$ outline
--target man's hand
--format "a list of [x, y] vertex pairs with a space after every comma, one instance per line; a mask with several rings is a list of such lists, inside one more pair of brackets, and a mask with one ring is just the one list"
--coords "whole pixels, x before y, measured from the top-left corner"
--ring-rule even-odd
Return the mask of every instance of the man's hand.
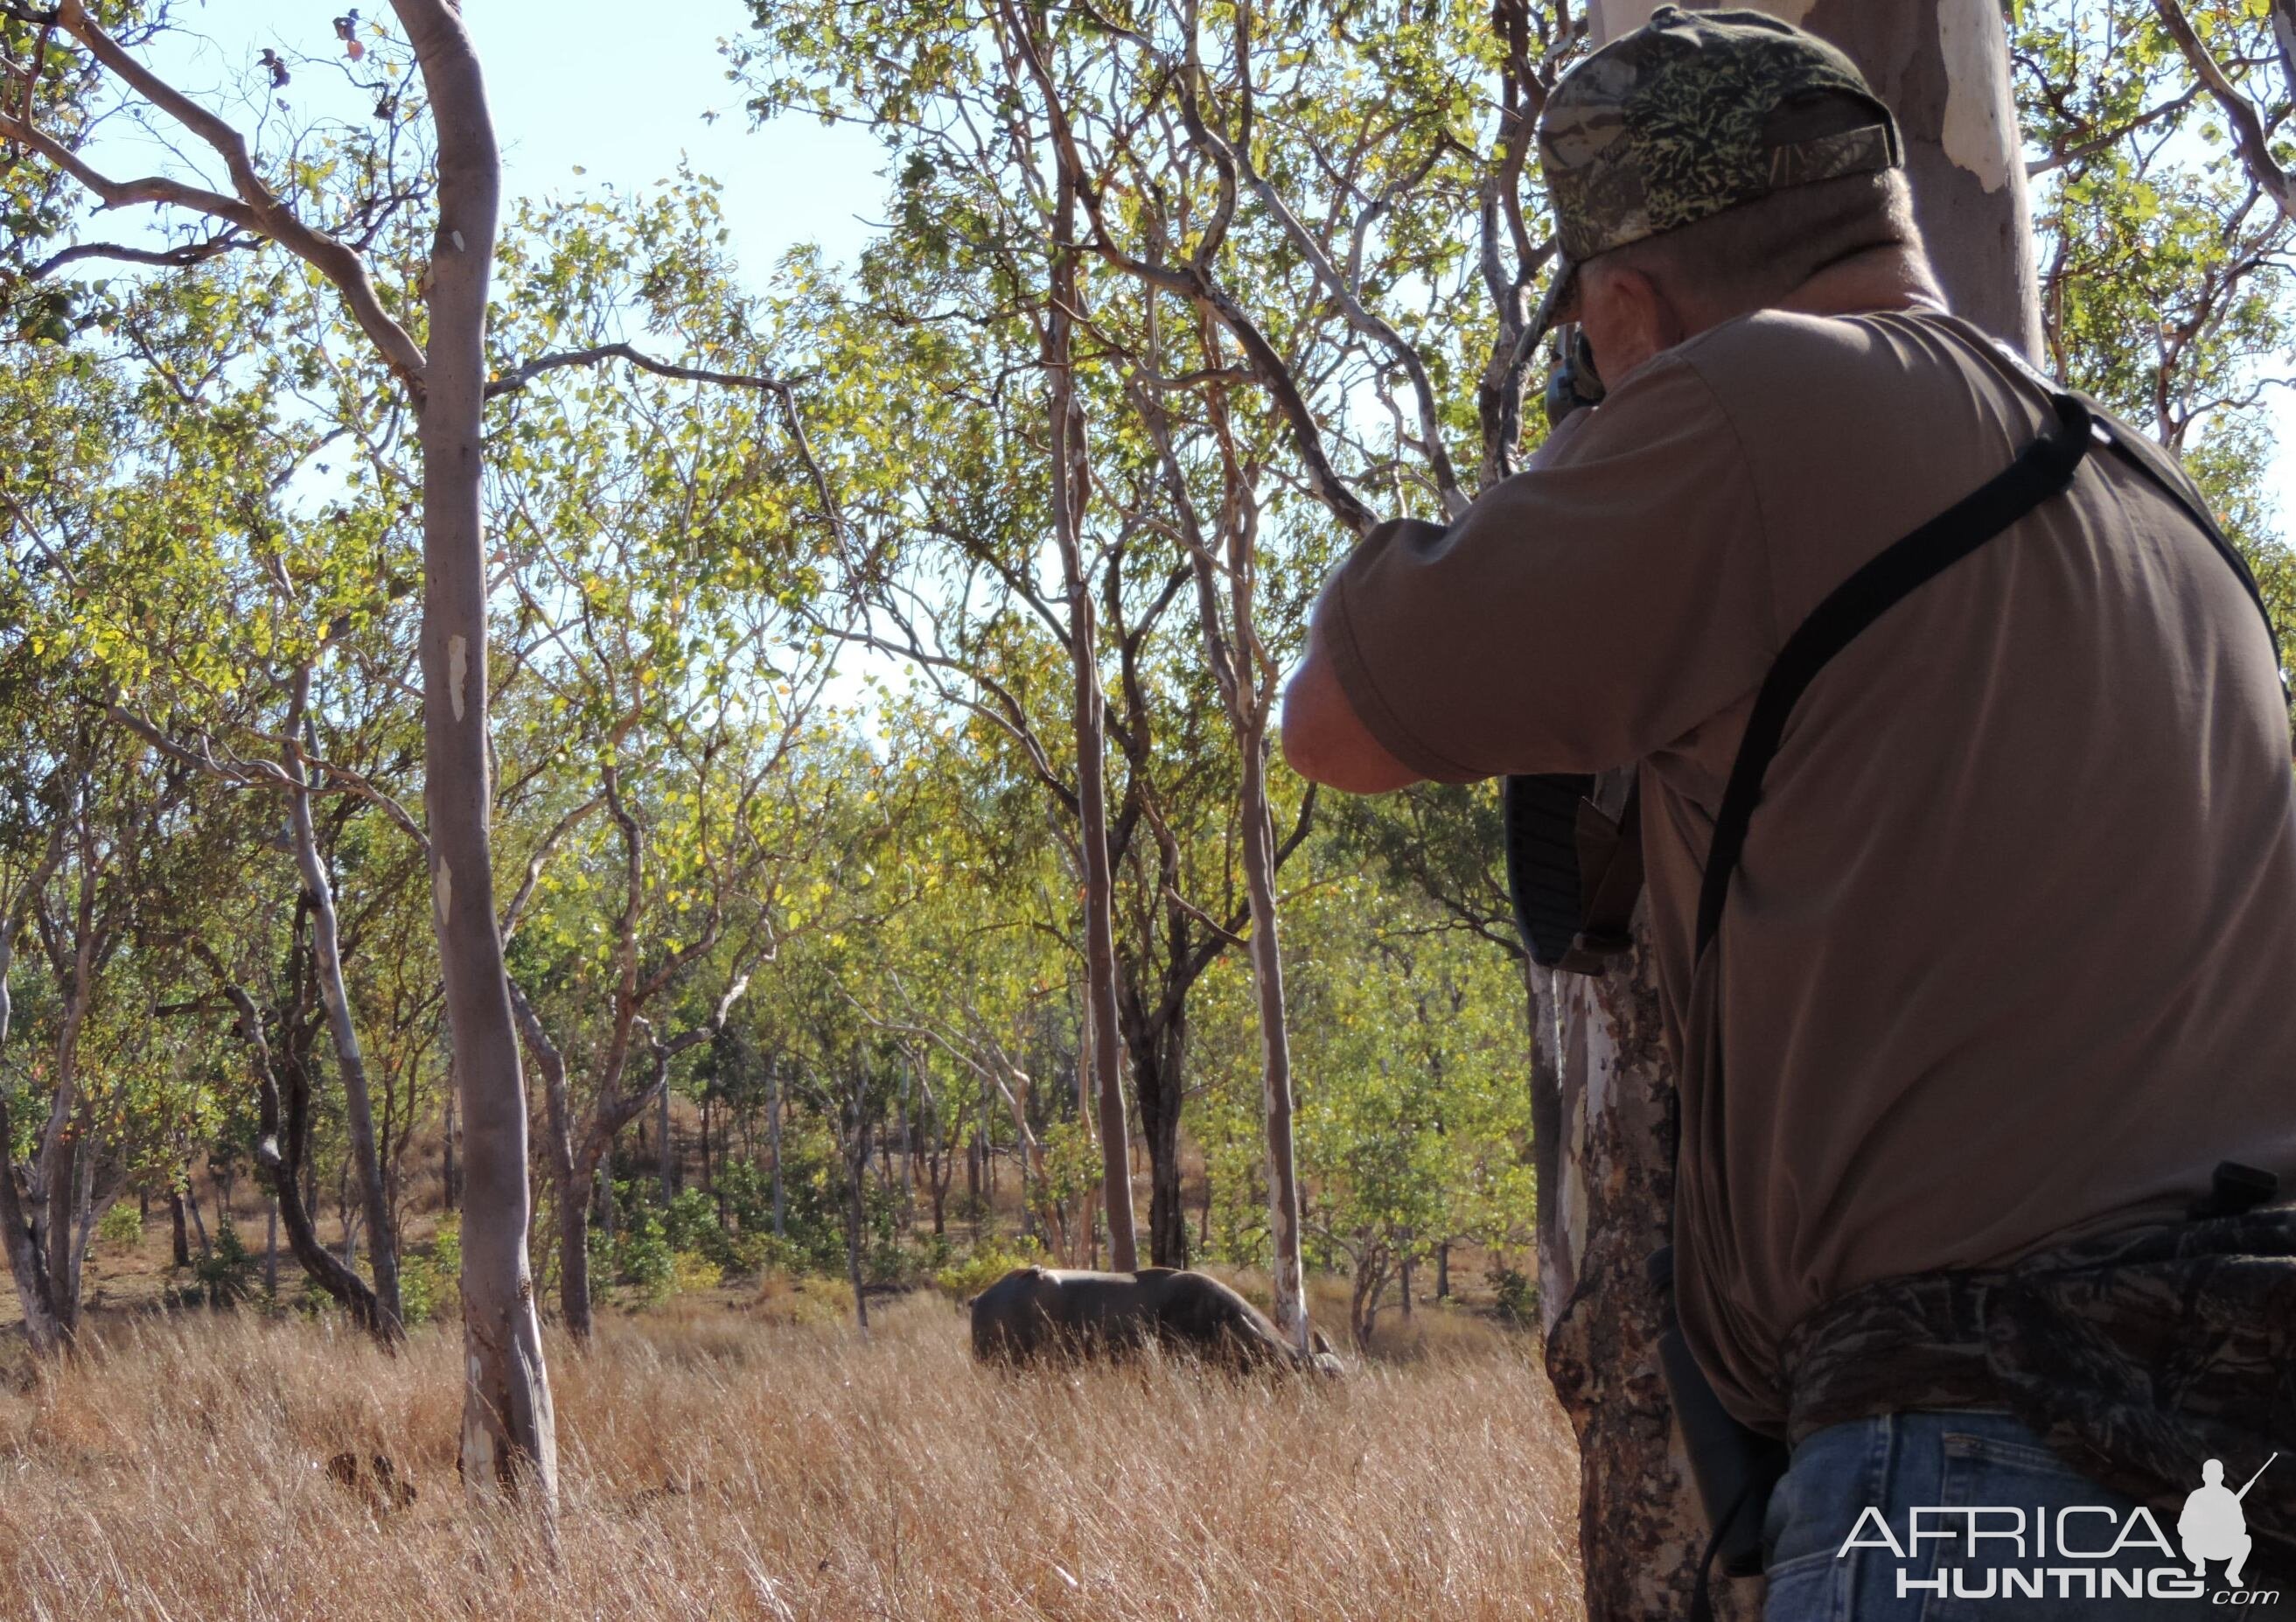
[[1308, 779], [1349, 794], [1386, 793], [1423, 779], [1421, 774], [1395, 759], [1368, 731], [1349, 703], [1331, 661], [1320, 646], [1319, 627], [1311, 630], [1308, 655], [1285, 688], [1281, 732], [1283, 753], [1292, 769]]

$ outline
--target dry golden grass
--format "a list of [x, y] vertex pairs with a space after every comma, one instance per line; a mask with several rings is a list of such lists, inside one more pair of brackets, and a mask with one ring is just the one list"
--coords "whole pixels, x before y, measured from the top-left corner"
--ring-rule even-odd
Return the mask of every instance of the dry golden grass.
[[[872, 1339], [773, 1305], [681, 1301], [645, 1317], [610, 1316], [587, 1356], [553, 1343], [565, 1488], [556, 1559], [516, 1515], [481, 1516], [464, 1504], [455, 1478], [457, 1341], [434, 1328], [390, 1358], [338, 1327], [240, 1314], [135, 1315], [105, 1321], [87, 1354], [0, 1394], [0, 1614], [9, 1618], [652, 1618], [1177, 1619], [1577, 1618], [1570, 1445], [1524, 1340], [1424, 1311], [1416, 1357], [1360, 1364], [1345, 1382], [1242, 1381], [1164, 1363], [1015, 1376], [975, 1368], [949, 1303], [920, 1296], [882, 1308]], [[322, 1468], [344, 1449], [385, 1453], [421, 1485], [412, 1509], [380, 1515]]]

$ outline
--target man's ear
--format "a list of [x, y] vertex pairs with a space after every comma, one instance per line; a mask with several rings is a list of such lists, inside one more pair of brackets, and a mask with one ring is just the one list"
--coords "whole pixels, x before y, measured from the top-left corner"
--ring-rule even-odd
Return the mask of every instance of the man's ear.
[[1606, 383], [1615, 383], [1646, 359], [1682, 342], [1691, 331], [1678, 309], [1660, 285], [1644, 271], [1624, 266], [1609, 266], [1595, 260], [1582, 270], [1580, 320], [1594, 351], [1596, 366]]

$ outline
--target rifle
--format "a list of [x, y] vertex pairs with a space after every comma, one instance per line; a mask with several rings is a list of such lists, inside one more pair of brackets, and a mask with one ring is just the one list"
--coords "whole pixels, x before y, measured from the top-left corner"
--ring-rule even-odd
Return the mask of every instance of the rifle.
[[[1503, 785], [1503, 825], [1509, 893], [1517, 927], [1533, 960], [1546, 968], [1597, 976], [1630, 946], [1630, 918], [1644, 882], [1636, 795], [1631, 791], [1615, 819], [1595, 804], [1595, 778], [1582, 775], [1509, 776]], [[1551, 428], [1603, 399], [1604, 390], [1583, 332], [1573, 325], [1559, 329], [1555, 365], [1544, 391], [1544, 408]]]
[[2269, 1466], [2278, 1456], [2276, 1450], [2259, 1470], [2235, 1494], [2236, 1500], [2244, 1500], [2245, 1495]]
[[[1638, 790], [1631, 788], [1615, 819], [1595, 803], [1595, 778], [1581, 775], [1510, 776], [1503, 787], [1502, 815], [1509, 893], [1519, 931], [1534, 962], [1557, 971], [1598, 976], [1631, 946], [1631, 918], [1644, 884]], [[1668, 1244], [1649, 1258], [1649, 1280], [1660, 1305], [1660, 1364], [1711, 1536], [1698, 1577], [1693, 1615], [1710, 1615], [1705, 1571], [1713, 1561], [1732, 1577], [1757, 1576], [1762, 1569], [1761, 1528], [1768, 1496], [1787, 1466], [1786, 1447], [1731, 1417], [1698, 1365], [1676, 1319], [1672, 1247]], [[1604, 391], [1584, 332], [1573, 325], [1562, 328], [1544, 399], [1550, 427], [1601, 401]]]

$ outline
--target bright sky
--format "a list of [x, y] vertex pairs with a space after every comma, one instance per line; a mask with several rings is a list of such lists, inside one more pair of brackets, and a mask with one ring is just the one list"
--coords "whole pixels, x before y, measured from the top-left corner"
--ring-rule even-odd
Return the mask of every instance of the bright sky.
[[[466, 13], [486, 69], [505, 161], [507, 196], [574, 190], [603, 183], [639, 189], [671, 176], [681, 156], [723, 185], [726, 216], [742, 260], [761, 280], [783, 251], [800, 242], [818, 242], [831, 260], [849, 262], [865, 243], [884, 192], [875, 140], [865, 131], [786, 115], [753, 132], [737, 89], [726, 81], [717, 42], [746, 29], [750, 11], [742, 0], [659, 0], [635, 12], [624, 0], [465, 0]], [[333, 6], [320, 0], [202, 0], [179, 9], [179, 21], [213, 42], [195, 48], [172, 43], [166, 51], [190, 50], [178, 80], [194, 91], [224, 80], [269, 44], [294, 55], [332, 54]], [[2296, 391], [2272, 390], [2269, 399], [2279, 444], [2296, 444]], [[2296, 512], [2296, 464], [2283, 455], [2275, 482], [2283, 513]], [[388, 17], [387, 0], [365, 0], [365, 18]]]
[[[596, 0], [467, 0], [466, 13], [488, 73], [511, 192], [530, 194], [605, 179], [623, 187], [642, 187], [670, 176], [682, 152], [697, 170], [723, 182], [727, 218], [743, 261], [762, 274], [789, 246], [817, 241], [832, 259], [850, 261], [868, 235], [865, 224], [884, 192], [876, 140], [865, 130], [785, 116], [752, 133], [738, 87], [727, 83], [717, 41], [746, 29], [750, 9], [737, 0], [661, 0], [643, 9]], [[280, 17], [321, 11], [312, 1], [256, 0]], [[588, 172], [578, 181], [570, 171], [578, 163]]]
[[[786, 117], [753, 134], [738, 89], [727, 81], [717, 42], [747, 29], [750, 11], [740, 0], [661, 0], [640, 8], [598, 0], [466, 0], [465, 12], [485, 70], [505, 165], [505, 198], [611, 185], [643, 189], [672, 176], [681, 155], [724, 185], [726, 213], [743, 261], [762, 276], [789, 246], [817, 241], [833, 259], [850, 259], [867, 237], [864, 218], [883, 193], [876, 142], [865, 131]], [[176, 5], [179, 32], [153, 49], [151, 59], [177, 83], [245, 126], [248, 110], [210, 94], [245, 70], [266, 45], [288, 58], [335, 55], [332, 0], [199, 0]], [[286, 97], [308, 108], [336, 87], [323, 66], [298, 65]], [[364, 0], [362, 22], [391, 21], [386, 0]]]

